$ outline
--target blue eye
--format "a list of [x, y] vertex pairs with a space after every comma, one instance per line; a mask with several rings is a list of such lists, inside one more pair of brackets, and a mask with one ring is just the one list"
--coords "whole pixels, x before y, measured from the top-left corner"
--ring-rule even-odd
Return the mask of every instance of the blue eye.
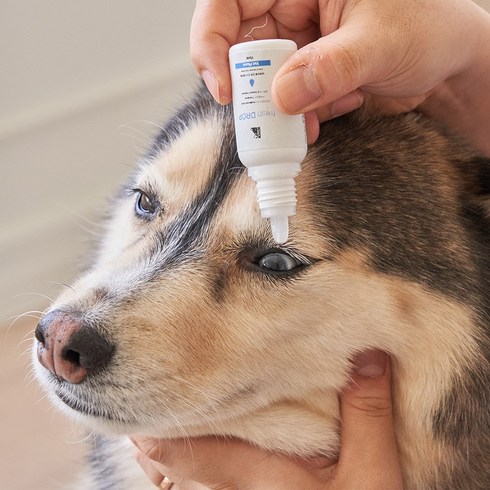
[[144, 218], [150, 219], [154, 216], [158, 209], [158, 202], [147, 194], [140, 190], [136, 190], [136, 195], [135, 210], [136, 214]]
[[260, 258], [258, 262], [259, 267], [268, 271], [275, 272], [286, 272], [291, 271], [299, 266], [303, 265], [300, 261], [288, 254], [283, 252], [273, 252], [265, 255]]

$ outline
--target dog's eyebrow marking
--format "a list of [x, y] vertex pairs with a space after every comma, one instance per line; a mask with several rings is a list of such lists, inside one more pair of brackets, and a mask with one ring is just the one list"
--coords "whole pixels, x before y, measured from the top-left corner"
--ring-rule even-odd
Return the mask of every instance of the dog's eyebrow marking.
[[178, 213], [200, 194], [202, 193], [208, 184], [214, 170], [219, 154], [222, 140], [219, 129], [221, 125], [211, 113], [198, 122], [191, 120], [189, 128], [177, 140], [166, 146], [164, 150], [146, 165], [141, 166], [141, 180], [147, 179], [153, 182], [168, 205], [168, 211], [172, 217]]
[[171, 254], [165, 254], [167, 264], [182, 259], [186, 251], [204, 243], [207, 230], [216, 213], [238, 175], [242, 174], [244, 169], [239, 162], [234, 145], [231, 150], [227, 145], [223, 145], [218, 162], [207, 186], [203, 193], [192, 202], [182, 215], [172, 222], [162, 238], [165, 242], [171, 240]]
[[[214, 137], [218, 138], [219, 152], [217, 156], [209, 178], [202, 191], [181, 211], [177, 217], [168, 223], [164, 230], [160, 230], [154, 237], [150, 255], [152, 259], [152, 279], [168, 268], [198, 255], [204, 252], [207, 233], [216, 214], [232, 187], [235, 180], [243, 174], [245, 169], [238, 158], [234, 136], [231, 114], [231, 108], [217, 106], [213, 103], [205, 104], [201, 103], [196, 105], [192, 103], [182, 112], [180, 117], [170, 122], [165, 131], [165, 138], [177, 139], [184, 128], [188, 127], [191, 123], [198, 124], [197, 120], [209, 121], [209, 117], [217, 117], [222, 123], [215, 126], [219, 132], [214, 133]], [[159, 143], [164, 149], [170, 141], [166, 140]]]

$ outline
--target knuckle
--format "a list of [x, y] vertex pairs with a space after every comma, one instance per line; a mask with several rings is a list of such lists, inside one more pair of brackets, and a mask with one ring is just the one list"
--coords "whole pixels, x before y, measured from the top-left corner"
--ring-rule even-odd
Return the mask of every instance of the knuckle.
[[199, 72], [199, 69], [202, 65], [202, 54], [200, 48], [199, 42], [192, 40], [191, 39], [190, 46], [190, 57], [193, 64]]
[[358, 87], [361, 79], [362, 59], [359, 49], [355, 48], [351, 45], [345, 46], [339, 44], [335, 44], [335, 53], [333, 53], [333, 58], [332, 65], [340, 80], [344, 81], [346, 88], [345, 90], [350, 91], [354, 88]]
[[148, 443], [144, 449], [145, 455], [150, 459], [154, 461], [163, 462], [166, 458], [166, 453], [164, 449], [160, 443], [156, 440], [152, 440], [152, 441]]
[[355, 410], [362, 413], [367, 416], [374, 418], [388, 418], [392, 416], [392, 408], [391, 399], [379, 396], [356, 396], [356, 397], [347, 401], [348, 405]]
[[179, 455], [175, 453], [179, 451], [174, 448], [171, 441], [163, 439], [148, 439], [141, 448], [141, 449], [147, 458], [153, 461], [169, 467], [174, 466], [179, 459]]

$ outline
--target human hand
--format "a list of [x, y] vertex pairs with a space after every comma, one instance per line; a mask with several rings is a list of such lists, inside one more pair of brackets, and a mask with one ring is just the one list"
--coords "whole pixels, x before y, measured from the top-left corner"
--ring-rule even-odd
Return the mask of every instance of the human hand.
[[253, 32], [254, 39], [285, 38], [294, 40], [300, 48], [278, 71], [272, 86], [273, 98], [278, 108], [287, 113], [307, 113], [308, 139], [310, 143], [318, 138], [318, 123], [353, 110], [364, 104], [367, 108], [383, 113], [406, 112], [418, 108], [456, 132], [460, 132], [483, 150], [489, 152], [488, 131], [490, 124], [490, 59], [480, 47], [490, 44], [490, 16], [470, 0], [346, 0], [261, 0], [197, 0], [191, 31], [191, 55], [195, 65], [215, 99], [222, 104], [231, 102], [231, 82], [228, 64], [228, 51], [231, 45], [247, 40], [244, 36], [255, 26], [262, 26], [267, 16], [267, 25]]
[[[157, 486], [174, 490], [235, 489], [295, 489], [300, 488], [332, 490], [343, 490], [352, 488], [397, 490], [402, 488], [402, 479], [393, 425], [391, 390], [391, 368], [388, 356], [380, 351], [367, 351], [356, 358], [352, 381], [340, 396], [341, 422], [341, 446], [338, 463], [321, 458], [305, 461], [269, 453], [238, 440], [218, 440], [213, 437], [196, 438], [191, 440], [163, 440], [136, 436], [132, 440], [138, 448], [137, 459], [149, 478]], [[163, 475], [175, 484], [171, 484]]]

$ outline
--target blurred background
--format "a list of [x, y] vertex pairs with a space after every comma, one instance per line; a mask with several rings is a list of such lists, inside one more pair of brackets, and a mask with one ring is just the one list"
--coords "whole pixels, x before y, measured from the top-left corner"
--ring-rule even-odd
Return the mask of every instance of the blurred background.
[[[143, 153], [158, 126], [198, 83], [188, 56], [188, 37], [194, 2], [166, 0], [77, 0], [0, 0], [0, 163], [2, 171], [0, 197], [0, 466], [0, 490], [54, 490], [68, 487], [83, 459], [83, 432], [52, 408], [29, 374], [29, 349], [33, 330], [40, 313], [67, 283], [71, 282], [83, 265], [84, 257], [98, 230], [96, 222], [105, 208], [105, 204]], [[490, 10], [490, 0], [479, 0], [480, 4]]]
[[[83, 454], [83, 433], [52, 408], [35, 383], [29, 382], [29, 355], [30, 339], [39, 314], [61, 290], [61, 283], [70, 283], [83, 265], [85, 256], [98, 229], [95, 223], [106, 207], [107, 200], [118, 188], [146, 148], [157, 127], [184, 99], [198, 81], [189, 58], [189, 29], [194, 5], [192, 1], [150, 0], [137, 1], [121, 0], [0, 0], [0, 201], [0, 490], [53, 490], [66, 487], [73, 477]], [[27, 314], [16, 321], [16, 315]]]

